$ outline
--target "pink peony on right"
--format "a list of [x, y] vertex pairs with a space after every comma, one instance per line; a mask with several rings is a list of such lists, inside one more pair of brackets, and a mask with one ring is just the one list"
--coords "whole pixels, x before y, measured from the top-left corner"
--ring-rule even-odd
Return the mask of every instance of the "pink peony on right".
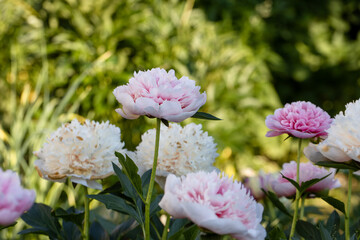
[[0, 167], [0, 225], [5, 226], [9, 225], [13, 223], [26, 211], [30, 209], [33, 204], [35, 200], [35, 194], [34, 190], [23, 189], [20, 184], [20, 179], [18, 175], [14, 172], [9, 170], [3, 171]]
[[175, 218], [187, 218], [200, 227], [208, 230], [220, 235], [226, 235], [228, 234], [237, 239], [244, 240], [262, 240], [266, 237], [266, 232], [264, 228], [260, 223], [262, 219], [263, 206], [255, 201], [248, 191], [242, 184], [214, 171], [209, 173], [201, 171], [194, 173], [190, 173], [185, 176], [177, 177], [172, 174], [167, 176], [164, 192], [164, 196], [158, 205]]
[[[330, 174], [329, 176], [307, 189], [306, 192], [311, 193], [316, 193], [322, 191], [326, 191], [331, 189], [336, 188], [341, 186], [339, 181], [334, 178], [335, 174], [335, 169], [327, 170], [324, 168], [314, 165], [310, 162], [305, 163], [300, 163], [300, 187], [302, 182], [308, 181], [312, 179], [325, 177], [326, 175]], [[290, 197], [296, 195], [296, 189], [287, 179], [283, 178], [281, 174], [279, 174], [278, 178], [272, 182], [272, 188], [275, 193], [279, 196]], [[290, 161], [292, 162], [283, 164], [283, 169], [281, 172], [284, 176], [293, 180], [296, 181], [297, 171], [297, 163], [294, 161]]]
[[288, 134], [295, 137], [300, 138], [311, 138], [325, 136], [327, 135], [326, 131], [330, 126], [332, 120], [329, 115], [325, 111], [309, 102], [299, 101], [290, 104], [286, 104], [284, 108], [280, 108], [275, 111], [274, 115], [270, 115], [266, 117], [265, 123], [267, 127], [271, 130], [266, 133], [266, 137], [272, 137], [277, 136], [283, 134]]
[[112, 92], [122, 107], [115, 110], [123, 117], [129, 119], [135, 119], [142, 115], [163, 119], [174, 122], [180, 122], [194, 115], [206, 101], [206, 93], [200, 93], [200, 87], [195, 85], [196, 82], [184, 76], [179, 79], [175, 76], [174, 70], [167, 71], [159, 68], [155, 68], [147, 71], [140, 71], [133, 76], [127, 85], [119, 86]]

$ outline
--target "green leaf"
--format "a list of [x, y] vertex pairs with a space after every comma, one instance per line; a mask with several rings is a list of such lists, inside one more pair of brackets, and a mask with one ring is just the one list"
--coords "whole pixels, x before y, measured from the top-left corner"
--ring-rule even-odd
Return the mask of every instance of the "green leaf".
[[285, 176], [281, 173], [279, 173], [283, 176], [281, 177], [289, 181], [296, 189], [300, 191], [300, 186], [297, 182], [292, 179], [289, 178]]
[[199, 227], [196, 225], [192, 225], [192, 226], [186, 229], [183, 233], [185, 237], [186, 240], [195, 240], [201, 232], [200, 231]]
[[345, 211], [345, 207], [344, 203], [339, 200], [329, 196], [320, 196], [321, 200], [322, 199], [329, 204], [340, 211], [344, 214], [346, 214]]
[[300, 220], [298, 220], [296, 224], [296, 231], [299, 235], [303, 237], [307, 240], [317, 240], [322, 239], [321, 234], [318, 228], [317, 228], [312, 224], [308, 222]]
[[300, 189], [299, 192], [300, 190], [300, 195], [301, 195], [309, 188], [315, 184], [321, 181], [330, 175], [332, 174], [330, 172], [329, 174], [321, 178], [315, 178], [308, 181], [302, 182], [301, 185]]
[[172, 237], [173, 235], [176, 239], [176, 236], [179, 236], [183, 233], [181, 232], [185, 229], [182, 227], [191, 222], [187, 219], [185, 218], [183, 219], [171, 219], [170, 224], [168, 236], [168, 239], [172, 239]]
[[265, 239], [272, 240], [286, 240], [286, 236], [284, 232], [285, 231], [283, 231], [278, 227], [274, 227], [268, 234], [267, 238]]
[[107, 232], [105, 230], [101, 225], [99, 222], [95, 221], [91, 224], [90, 229], [90, 239], [93, 240], [109, 240], [109, 236]]
[[141, 178], [142, 183], [142, 187], [143, 197], [146, 198], [147, 196], [147, 194], [148, 190], [151, 177], [152, 169], [150, 169], [144, 173]]
[[134, 222], [133, 218], [122, 223], [113, 229], [110, 236], [110, 239], [120, 239], [120, 236], [124, 234], [129, 231]]
[[326, 226], [327, 230], [329, 231], [331, 236], [334, 236], [339, 233], [338, 232], [340, 227], [340, 218], [338, 213], [334, 210], [329, 217], [327, 221]]
[[158, 195], [155, 199], [155, 200], [152, 201], [150, 205], [150, 216], [151, 216], [155, 213], [159, 211], [160, 211], [161, 208], [159, 207], [159, 203], [161, 200], [163, 196], [163, 194]]
[[142, 223], [142, 219], [141, 218], [132, 206], [128, 204], [125, 200], [117, 196], [110, 194], [106, 194], [108, 195], [88, 195], [89, 198], [95, 199], [105, 204], [105, 206], [109, 209], [111, 209], [128, 215], [132, 217], [140, 224]]
[[320, 223], [319, 226], [321, 238], [323, 240], [333, 240], [333, 239], [328, 231], [323, 225], [324, 224]]
[[47, 235], [51, 238], [61, 238], [61, 234], [60, 232], [61, 226], [56, 218], [51, 214], [52, 210], [51, 207], [48, 206], [44, 204], [34, 203], [34, 204], [31, 209], [22, 215], [21, 218], [29, 225], [33, 228], [33, 230], [27, 229], [27, 231], [22, 231], [18, 234], [24, 234], [32, 232], [30, 231], [41, 233]]
[[136, 202], [136, 199], [140, 196], [142, 199], [142, 192], [138, 192], [132, 184], [131, 180], [126, 176], [116, 164], [112, 163], [113, 164], [113, 168], [115, 172], [119, 179], [120, 183], [121, 183], [124, 194], [131, 198]]
[[203, 119], [208, 120], [223, 120], [221, 119], [220, 119], [208, 113], [200, 112], [195, 113], [192, 117], [193, 118]]
[[142, 193], [141, 180], [140, 176], [138, 174], [138, 168], [134, 162], [130, 157], [126, 155], [126, 159], [121, 153], [118, 152], [115, 152], [115, 154], [118, 158], [120, 163], [122, 166], [122, 170], [125, 175], [126, 175], [133, 185], [138, 193]]
[[72, 222], [69, 222], [64, 220], [63, 223], [63, 229], [64, 235], [67, 240], [80, 240], [82, 239], [81, 232], [78, 226]]
[[360, 169], [356, 166], [356, 165], [348, 163], [341, 162], [323, 161], [319, 161], [321, 162], [317, 162], [316, 165], [322, 166], [330, 168], [343, 169], [347, 169], [356, 171]]
[[169, 123], [168, 120], [164, 119], [161, 119], [161, 122], [167, 127], [169, 127]]
[[6, 226], [1, 226], [0, 224], [0, 231], [7, 228], [14, 226], [18, 223], [16, 222], [15, 222], [11, 224]]
[[60, 208], [55, 209], [51, 214], [55, 217], [64, 219], [66, 221], [75, 223], [75, 224], [81, 228], [84, 217], [84, 212], [82, 211], [77, 210], [73, 207], [72, 207], [65, 211], [64, 209]]
[[262, 189], [262, 190], [265, 194], [270, 200], [274, 205], [275, 206], [281, 211], [288, 216], [292, 218], [292, 216], [288, 211], [287, 209], [283, 204], [278, 198], [275, 193], [274, 193], [270, 191], [267, 192]]

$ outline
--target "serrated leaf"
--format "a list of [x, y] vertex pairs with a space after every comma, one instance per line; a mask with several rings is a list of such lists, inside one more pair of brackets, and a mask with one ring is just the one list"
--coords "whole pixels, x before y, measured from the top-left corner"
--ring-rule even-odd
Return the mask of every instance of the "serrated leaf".
[[359, 168], [352, 164], [345, 163], [341, 162], [323, 161], [319, 161], [321, 162], [317, 162], [316, 165], [330, 168], [343, 169], [347, 169], [356, 171], [360, 169]]
[[275, 206], [281, 211], [288, 216], [292, 218], [292, 216], [288, 211], [287, 209], [283, 204], [278, 198], [275, 193], [274, 193], [270, 191], [267, 192], [262, 189], [262, 190], [269, 199], [273, 204]]
[[126, 155], [126, 159], [121, 153], [118, 152], [115, 152], [115, 154], [118, 158], [120, 163], [122, 166], [122, 171], [128, 178], [137, 191], [137, 192], [142, 193], [141, 183], [141, 179], [139, 175], [138, 174], [138, 168], [134, 162], [130, 157]]
[[105, 206], [109, 209], [111, 209], [128, 215], [132, 217], [140, 224], [142, 223], [142, 219], [131, 205], [127, 204], [127, 202], [123, 199], [117, 196], [109, 194], [105, 195], [88, 195], [89, 198], [95, 199], [105, 204]]
[[296, 224], [296, 231], [299, 235], [303, 237], [307, 240], [317, 240], [322, 239], [321, 236], [319, 229], [317, 228], [312, 224], [308, 222], [300, 220], [298, 220]]
[[194, 118], [209, 120], [223, 120], [221, 119], [216, 117], [208, 113], [202, 112], [198, 112], [196, 113], [191, 117]]
[[309, 188], [317, 183], [321, 181], [330, 175], [332, 174], [330, 172], [329, 174], [321, 178], [315, 178], [308, 181], [302, 182], [300, 188], [300, 195], [301, 195]]
[[320, 196], [321, 200], [322, 199], [329, 204], [340, 211], [345, 215], [346, 214], [345, 211], [345, 207], [344, 203], [339, 200], [329, 196]]
[[[60, 238], [58, 237], [61, 236], [60, 230], [61, 232], [61, 226], [56, 218], [51, 214], [52, 210], [51, 207], [47, 206], [48, 205], [38, 203], [34, 203], [31, 209], [24, 213], [21, 217], [25, 222], [33, 228], [36, 229], [33, 231], [39, 231], [47, 235], [51, 238]], [[31, 230], [27, 229], [27, 231], [22, 231], [21, 234], [29, 233]]]
[[279, 173], [283, 176], [281, 177], [289, 181], [296, 189], [300, 191], [300, 186], [297, 182], [292, 179], [289, 178], [285, 176], [281, 173]]

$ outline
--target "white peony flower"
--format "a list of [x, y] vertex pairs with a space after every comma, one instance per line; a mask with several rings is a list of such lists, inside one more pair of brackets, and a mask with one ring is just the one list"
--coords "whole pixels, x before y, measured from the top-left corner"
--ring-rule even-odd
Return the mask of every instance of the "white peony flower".
[[[217, 169], [213, 165], [215, 159], [218, 155], [216, 145], [212, 137], [202, 130], [202, 125], [197, 125], [193, 123], [187, 125], [183, 128], [178, 124], [173, 123], [169, 125], [169, 127], [162, 126], [160, 133], [160, 141], [157, 170], [156, 172], [157, 178], [157, 182], [162, 186], [164, 186], [166, 176], [171, 173], [177, 176], [181, 176], [192, 172], [203, 171], [210, 172]], [[156, 129], [151, 129], [142, 135], [142, 141], [137, 148], [135, 153], [134, 160], [138, 167], [141, 174], [147, 170], [152, 168], [153, 163]]]
[[315, 162], [322, 161], [328, 159], [332, 161], [339, 162], [344, 162], [352, 159], [360, 162], [360, 129], [359, 125], [360, 117], [360, 99], [358, 100], [347, 104], [346, 107], [345, 113], [341, 112], [337, 115], [335, 117], [329, 129], [327, 130], [328, 136], [326, 139], [317, 145], [311, 144], [306, 148], [304, 150], [305, 155], [312, 161]]
[[39, 159], [35, 161], [35, 166], [40, 176], [48, 180], [64, 182], [68, 176], [73, 182], [97, 189], [102, 189], [101, 185], [94, 180], [105, 178], [113, 174], [112, 162], [119, 165], [118, 160], [114, 153], [117, 151], [125, 155], [124, 143], [120, 139], [120, 129], [108, 122], [100, 123], [94, 121], [86, 120], [84, 124], [80, 124], [78, 120], [74, 119], [70, 124], [68, 123], [57, 129], [47, 140], [39, 151], [33, 152]]

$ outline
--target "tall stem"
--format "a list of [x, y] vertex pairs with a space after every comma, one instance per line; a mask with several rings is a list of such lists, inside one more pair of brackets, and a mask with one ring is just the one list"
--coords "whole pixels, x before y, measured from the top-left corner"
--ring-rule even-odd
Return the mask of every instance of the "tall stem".
[[351, 170], [349, 170], [348, 187], [348, 194], [345, 218], [345, 240], [349, 240], [350, 238], [350, 217], [351, 205], [351, 201], [352, 183], [352, 179], [353, 171]]
[[85, 209], [84, 218], [84, 233], [83, 231], [84, 238], [85, 240], [89, 240], [89, 200], [87, 196], [88, 195], [88, 191], [86, 186], [84, 186], [85, 192], [84, 209]]
[[145, 240], [150, 240], [150, 207], [152, 194], [154, 186], [157, 165], [158, 155], [160, 136], [160, 131], [161, 121], [158, 117], [157, 119], [156, 132], [155, 147], [153, 164], [151, 176], [145, 205]]
[[[298, 210], [299, 206], [300, 194], [299, 190], [296, 190], [295, 206], [293, 218], [291, 229], [290, 233], [289, 240], [291, 240], [294, 235], [296, 226], [296, 223], [298, 219]], [[301, 147], [302, 140], [300, 137], [298, 144], [297, 164], [297, 174], [296, 181], [300, 186], [300, 165]]]
[[299, 219], [303, 219], [304, 215], [305, 202], [306, 196], [302, 196], [301, 198], [300, 213]]

